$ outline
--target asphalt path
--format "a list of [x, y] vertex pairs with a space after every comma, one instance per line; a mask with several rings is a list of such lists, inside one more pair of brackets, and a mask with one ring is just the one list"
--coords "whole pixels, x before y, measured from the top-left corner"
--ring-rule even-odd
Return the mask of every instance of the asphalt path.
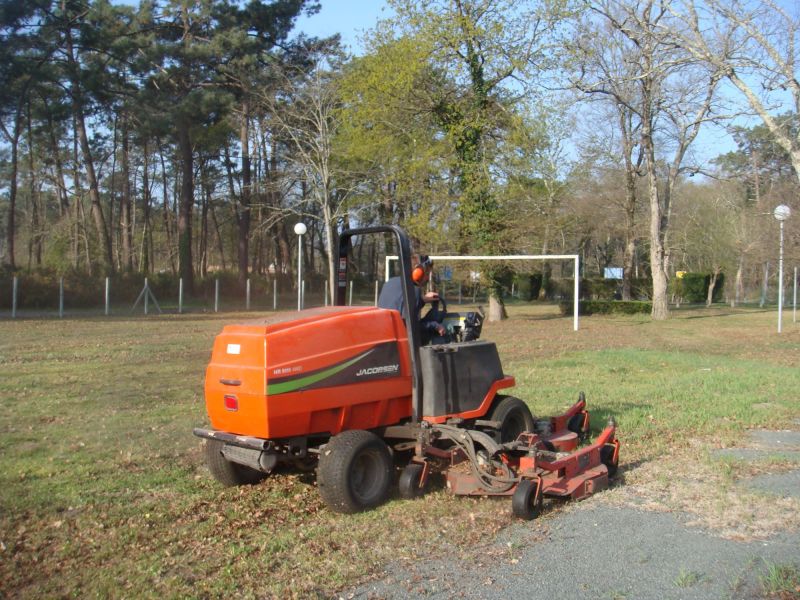
[[[741, 541], [725, 539], [689, 523], [691, 516], [680, 512], [656, 512], [609, 505], [600, 495], [555, 511], [534, 522], [516, 522], [478, 552], [468, 557], [443, 556], [420, 562], [390, 564], [380, 578], [339, 595], [345, 599], [408, 599], [413, 598], [526, 599], [705, 600], [763, 598], [761, 580], [770, 564], [800, 566], [800, 531], [785, 531], [764, 540]], [[752, 432], [752, 448], [741, 449], [743, 460], [756, 460], [779, 451], [791, 460], [800, 449], [800, 432]], [[800, 497], [800, 469], [746, 479], [740, 485], [761, 490], [768, 502], [770, 495]]]
[[778, 565], [800, 561], [800, 536], [799, 532], [784, 533], [765, 541], [737, 542], [716, 537], [695, 527], [685, 526], [680, 515], [585, 504], [581, 508], [559, 517], [543, 529], [532, 524], [522, 524], [511, 526], [487, 553], [491, 560], [472, 560], [466, 563], [444, 557], [416, 565], [392, 566], [384, 578], [346, 594], [345, 598], [387, 598], [564, 599], [712, 600], [723, 598], [758, 598], [759, 578], [766, 570], [766, 560]]

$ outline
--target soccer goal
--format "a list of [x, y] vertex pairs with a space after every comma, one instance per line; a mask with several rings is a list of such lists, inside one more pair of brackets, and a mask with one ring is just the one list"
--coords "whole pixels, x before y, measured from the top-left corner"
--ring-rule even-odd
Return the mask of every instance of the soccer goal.
[[[448, 255], [439, 256], [429, 255], [433, 261], [445, 262], [474, 261], [510, 261], [537, 260], [546, 261], [567, 260], [572, 261], [574, 266], [573, 273], [574, 282], [573, 305], [573, 330], [578, 331], [579, 323], [579, 255], [499, 255], [485, 256], [474, 255], [456, 256]], [[390, 267], [392, 261], [398, 260], [398, 255], [387, 255], [385, 261], [385, 280], [388, 281], [391, 270]]]

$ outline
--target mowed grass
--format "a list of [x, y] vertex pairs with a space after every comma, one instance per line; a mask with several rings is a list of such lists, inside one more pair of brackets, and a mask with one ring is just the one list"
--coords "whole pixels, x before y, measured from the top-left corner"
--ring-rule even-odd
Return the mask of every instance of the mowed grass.
[[[493, 534], [511, 521], [509, 499], [452, 498], [440, 487], [420, 500], [406, 502], [395, 497], [377, 510], [353, 516], [334, 515], [321, 503], [311, 474], [278, 473], [256, 486], [224, 489], [214, 482], [203, 465], [200, 442], [190, 429], [207, 424], [201, 386], [213, 339], [224, 324], [253, 318], [253, 314], [229, 315], [0, 322], [0, 594], [27, 597], [77, 596], [177, 596], [326, 597], [374, 573], [387, 562], [447, 553], [457, 558], [492, 540]], [[554, 307], [510, 307], [511, 320], [485, 326], [483, 337], [497, 342], [506, 372], [517, 377], [515, 394], [527, 401], [535, 414], [543, 416], [564, 409], [585, 390], [596, 432], [610, 415], [616, 418], [623, 443], [622, 467], [654, 463], [687, 446], [735, 445], [748, 427], [795, 428], [800, 412], [800, 328], [788, 322], [780, 336], [775, 332], [775, 312], [721, 309], [677, 311], [669, 322], [655, 323], [644, 317], [593, 317], [581, 319], [581, 330], [573, 333], [571, 319], [558, 317]]]

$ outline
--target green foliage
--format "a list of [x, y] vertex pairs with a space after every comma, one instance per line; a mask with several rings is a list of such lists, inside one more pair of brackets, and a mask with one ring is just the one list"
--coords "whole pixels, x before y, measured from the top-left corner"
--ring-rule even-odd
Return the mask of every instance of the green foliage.
[[519, 294], [519, 298], [526, 301], [532, 301], [538, 299], [539, 294], [542, 284], [542, 273], [523, 273], [514, 275], [514, 283]]
[[[708, 289], [711, 279], [711, 274], [705, 273], [696, 273], [686, 272], [682, 278], [675, 277], [670, 281], [671, 292], [682, 298], [684, 302], [691, 303], [702, 303], [706, 302]], [[712, 298], [712, 302], [719, 302], [722, 297], [725, 279], [724, 274], [720, 273], [717, 277], [714, 287]]]
[[[581, 280], [580, 287], [581, 299], [602, 300], [617, 300], [621, 299], [622, 281], [602, 278], [587, 278]], [[651, 294], [652, 280], [645, 278], [631, 279], [631, 289], [632, 297], [639, 299], [649, 299]], [[559, 287], [565, 287], [567, 284], [572, 286], [572, 279], [559, 282]], [[562, 296], [567, 290], [558, 290]]]
[[612, 279], [593, 278], [581, 280], [581, 298], [586, 298], [594, 300], [614, 300], [621, 288], [622, 282]]
[[704, 574], [695, 571], [687, 570], [682, 568], [673, 583], [678, 587], [683, 588], [689, 588], [703, 581], [704, 579]]
[[[624, 314], [628, 315], [641, 314], [650, 314], [652, 307], [652, 303], [648, 301], [595, 300], [581, 300], [579, 303], [579, 315]], [[559, 307], [562, 315], [567, 316], [572, 315], [574, 308], [572, 302], [560, 302]]]
[[[793, 180], [795, 177], [789, 154], [776, 142], [775, 137], [764, 124], [750, 128], [738, 127], [733, 128], [733, 137], [739, 149], [719, 156], [713, 161], [721, 170], [725, 177], [742, 180], [746, 187], [747, 198], [756, 198], [756, 185], [763, 186], [765, 182]], [[784, 113], [776, 118], [781, 127], [792, 137], [796, 137], [798, 132], [798, 115], [790, 113]]]
[[455, 244], [448, 226], [457, 208], [449, 203], [447, 182], [442, 180], [441, 173], [449, 162], [452, 151], [432, 119], [428, 98], [440, 83], [426, 59], [430, 50], [425, 39], [412, 35], [397, 39], [378, 38], [372, 41], [371, 52], [347, 65], [336, 83], [341, 102], [336, 111], [336, 117], [340, 124], [334, 137], [332, 158], [341, 169], [356, 176], [368, 184], [359, 183], [352, 195], [352, 201], [373, 205], [375, 221], [383, 223], [401, 221], [408, 234], [428, 247]]
[[776, 596], [780, 598], [795, 598], [797, 593], [800, 589], [800, 569], [793, 564], [779, 564], [765, 561], [767, 569], [766, 573], [760, 576], [760, 581], [765, 593], [771, 596]]

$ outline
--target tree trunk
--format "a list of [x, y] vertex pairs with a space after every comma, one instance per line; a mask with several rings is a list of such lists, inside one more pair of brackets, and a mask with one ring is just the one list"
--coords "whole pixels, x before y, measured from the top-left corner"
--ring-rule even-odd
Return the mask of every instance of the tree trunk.
[[713, 294], [714, 290], [720, 270], [721, 269], [715, 268], [712, 272], [709, 280], [709, 284], [707, 290], [706, 308], [711, 307], [713, 302]]
[[327, 255], [327, 266], [328, 276], [329, 296], [332, 304], [336, 296], [338, 249], [334, 247], [336, 242], [332, 211], [329, 203], [323, 203], [323, 225], [325, 236], [325, 247]]
[[7, 225], [7, 255], [6, 259], [8, 266], [12, 269], [16, 269], [15, 246], [16, 220], [16, 205], [18, 186], [18, 173], [19, 169], [18, 160], [18, 151], [21, 123], [21, 107], [19, 107], [15, 119], [14, 128], [10, 139], [11, 145], [11, 169], [9, 185], [9, 209]]
[[[650, 250], [651, 274], [653, 283], [651, 316], [653, 320], [666, 320], [669, 316], [667, 289], [667, 277], [665, 269], [665, 257], [663, 219], [661, 200], [659, 194], [654, 145], [652, 115], [649, 111], [649, 104], [645, 103], [645, 109], [642, 119], [642, 145], [645, 152], [650, 211]], [[653, 98], [647, 86], [643, 95], [647, 98]]]
[[743, 292], [743, 278], [744, 258], [744, 254], [740, 254], [739, 259], [737, 265], [737, 269], [735, 281], [734, 300], [733, 306], [742, 302]]
[[133, 270], [133, 249], [131, 223], [131, 195], [130, 174], [129, 151], [129, 142], [128, 119], [124, 114], [122, 117], [122, 174], [123, 178], [122, 187], [122, 192], [120, 202], [120, 220], [122, 255], [122, 269], [129, 272]]
[[208, 212], [211, 199], [211, 189], [207, 179], [207, 164], [205, 160], [200, 160], [200, 173], [202, 193], [201, 194], [201, 216], [199, 242], [198, 248], [200, 271], [201, 276], [206, 277], [208, 270]]
[[32, 129], [31, 104], [28, 100], [27, 107], [28, 170], [29, 172], [29, 200], [31, 209], [30, 214], [31, 222], [29, 238], [29, 257], [28, 262], [30, 267], [32, 262], [39, 268], [42, 263], [42, 224], [40, 218], [46, 217], [42, 213], [39, 196], [37, 190], [37, 182], [34, 157], [35, 153]]
[[150, 214], [151, 194], [149, 176], [149, 157], [147, 140], [145, 138], [142, 149], [143, 159], [142, 184], [142, 198], [144, 226], [141, 258], [140, 261], [140, 271], [147, 274], [151, 271], [152, 241], [152, 233], [150, 219]]
[[86, 129], [83, 100], [79, 75], [79, 66], [75, 57], [72, 41], [71, 26], [68, 26], [65, 32], [65, 41], [68, 61], [70, 65], [70, 92], [74, 125], [76, 126], [88, 184], [91, 207], [91, 211], [98, 237], [102, 247], [101, 260], [106, 271], [114, 272], [114, 265], [111, 240], [105, 220], [102, 209], [99, 187]]
[[252, 272], [259, 275], [263, 273], [263, 258], [262, 254], [263, 250], [263, 237], [262, 233], [263, 217], [262, 208], [259, 203], [256, 213], [257, 232], [254, 238], [255, 248], [253, 254], [254, 259], [252, 266]]
[[242, 184], [240, 202], [240, 209], [238, 213], [238, 278], [240, 283], [244, 284], [248, 276], [249, 256], [249, 242], [251, 215], [250, 205], [251, 201], [251, 164], [249, 146], [249, 107], [246, 100], [242, 105], [242, 117], [240, 133], [242, 176]]
[[209, 208], [213, 223], [216, 237], [218, 244], [218, 250], [220, 254], [221, 267], [223, 271], [227, 269], [226, 264], [224, 246], [223, 240], [220, 231], [219, 225], [214, 206], [213, 199], [209, 199]]
[[628, 301], [632, 300], [632, 281], [634, 274], [634, 259], [636, 251], [635, 210], [637, 201], [636, 188], [636, 178], [639, 162], [632, 159], [635, 146], [633, 126], [630, 120], [630, 110], [618, 101], [615, 106], [618, 112], [625, 165], [625, 243], [623, 251], [622, 301]]
[[192, 294], [194, 290], [194, 276], [192, 254], [192, 209], [194, 201], [193, 176], [193, 152], [188, 123], [182, 121], [177, 124], [177, 132], [182, 173], [178, 225], [178, 251], [179, 273], [184, 282], [187, 293]]
[[72, 163], [73, 167], [72, 172], [74, 195], [74, 222], [75, 226], [74, 235], [74, 267], [78, 269], [80, 258], [80, 254], [79, 250], [81, 238], [83, 239], [86, 246], [87, 268], [88, 274], [92, 275], [92, 268], [91, 259], [88, 247], [88, 237], [85, 233], [84, 229], [83, 201], [79, 163], [79, 146], [77, 132], [77, 127], [74, 123], [75, 119], [73, 114], [73, 132], [72, 141], [73, 159]]
[[488, 319], [490, 322], [503, 320], [507, 318], [507, 313], [504, 304], [501, 299], [498, 303], [498, 296], [500, 295], [490, 292], [489, 299], [489, 308]]
[[131, 183], [130, 160], [130, 142], [128, 130], [128, 119], [124, 114], [122, 117], [122, 195], [120, 196], [119, 217], [119, 223], [122, 251], [122, 269], [125, 271], [133, 271], [133, 244], [131, 228]]
[[59, 214], [62, 218], [68, 215], [69, 204], [67, 190], [62, 162], [58, 143], [56, 137], [55, 126], [52, 115], [46, 97], [42, 97], [47, 115], [49, 140], [50, 144], [50, 151], [54, 160], [56, 169], [56, 184], [59, 202]]
[[77, 119], [79, 140], [84, 161], [85, 173], [89, 187], [89, 196], [91, 204], [91, 212], [99, 240], [102, 246], [101, 259], [103, 266], [110, 272], [114, 272], [114, 265], [111, 241], [102, 209], [99, 188], [85, 126], [85, 121], [82, 111], [76, 103], [74, 109], [78, 111], [76, 115]]
[[161, 164], [163, 192], [163, 208], [162, 213], [163, 217], [163, 221], [166, 237], [166, 245], [167, 257], [173, 275], [177, 274], [177, 270], [174, 258], [172, 235], [172, 228], [170, 224], [170, 214], [169, 191], [164, 154], [160, 141], [158, 141], [160, 162]]

